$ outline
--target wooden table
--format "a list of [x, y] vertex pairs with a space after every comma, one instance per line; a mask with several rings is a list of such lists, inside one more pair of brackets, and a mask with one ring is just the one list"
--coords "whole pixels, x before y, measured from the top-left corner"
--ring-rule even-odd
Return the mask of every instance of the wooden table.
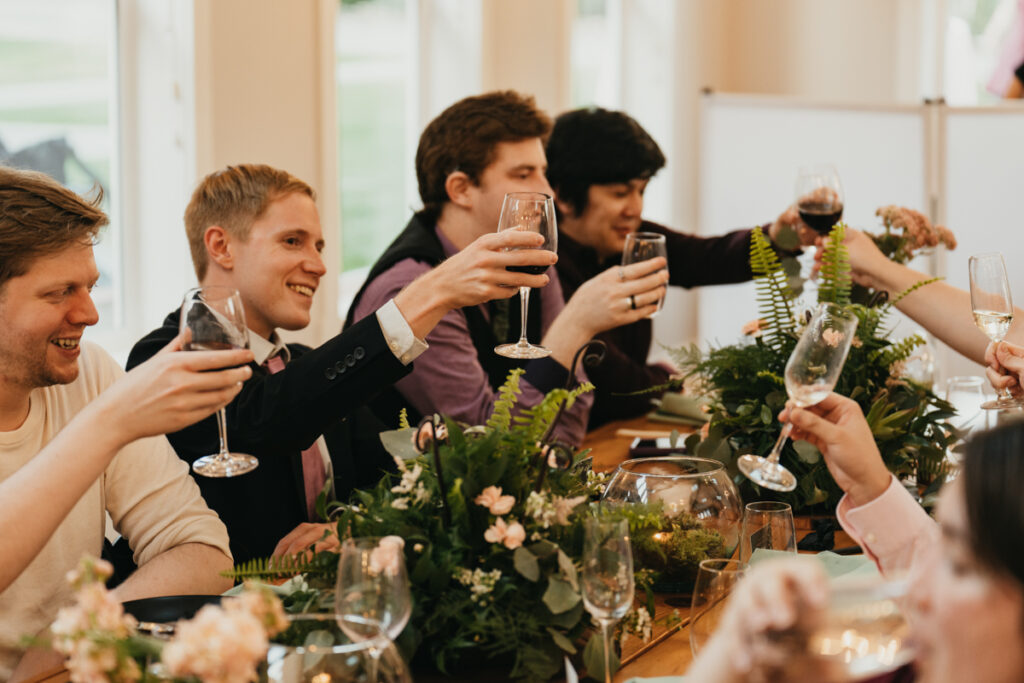
[[[630, 637], [623, 646], [622, 655], [623, 664], [614, 679], [617, 683], [635, 677], [653, 677], [685, 674], [693, 658], [689, 640], [690, 608], [685, 604], [675, 607], [665, 602], [672, 597], [658, 595], [655, 606], [655, 622], [662, 620], [676, 610], [682, 620], [670, 629], [662, 625], [655, 627], [652, 640], [646, 644]], [[583, 443], [584, 448], [590, 448], [593, 459], [593, 468], [598, 471], [610, 471], [628, 458], [630, 445], [635, 436], [633, 432], [657, 431], [669, 432], [676, 428], [681, 432], [693, 431], [689, 428], [650, 421], [645, 417], [608, 423], [587, 435]], [[799, 516], [794, 519], [798, 539], [812, 530], [812, 518]], [[837, 547], [851, 546], [854, 542], [840, 529], [835, 536]]]

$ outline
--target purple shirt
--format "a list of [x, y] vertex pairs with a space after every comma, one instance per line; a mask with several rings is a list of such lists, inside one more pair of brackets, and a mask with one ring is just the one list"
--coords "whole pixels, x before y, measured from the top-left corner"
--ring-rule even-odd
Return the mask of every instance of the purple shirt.
[[[413, 371], [394, 386], [416, 410], [423, 414], [440, 413], [472, 425], [484, 424], [492, 412], [497, 395], [490, 385], [487, 374], [478, 360], [477, 351], [472, 341], [466, 315], [460, 310], [454, 310], [447, 313], [426, 338], [429, 348], [415, 361]], [[372, 313], [420, 275], [432, 269], [429, 265], [410, 258], [399, 262], [376, 278], [366, 289], [356, 308], [354, 318], [358, 320]], [[555, 431], [555, 437], [577, 446], [582, 442], [593, 397], [590, 392], [578, 398], [571, 408], [565, 411]], [[550, 282], [546, 287], [532, 291], [531, 301], [536, 302], [539, 295], [542, 307], [541, 328], [544, 334], [564, 307], [564, 301], [558, 276], [553, 267], [549, 271]], [[519, 402], [520, 407], [530, 407], [539, 403], [550, 386], [539, 388], [526, 379], [525, 375], [521, 378]], [[457, 253], [458, 249], [437, 228], [436, 233], [447, 257]], [[577, 380], [587, 381], [581, 368], [577, 373]], [[484, 317], [489, 317], [487, 306], [480, 305]], [[527, 361], [528, 366], [539, 361]]]

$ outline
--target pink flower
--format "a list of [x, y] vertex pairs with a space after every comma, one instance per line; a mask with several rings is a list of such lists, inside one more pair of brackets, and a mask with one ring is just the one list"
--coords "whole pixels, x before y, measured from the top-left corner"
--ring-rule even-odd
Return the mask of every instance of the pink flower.
[[524, 528], [520, 523], [516, 522], [508, 526], [503, 542], [506, 548], [513, 550], [521, 546], [527, 536]]
[[587, 496], [579, 496], [570, 498], [566, 498], [558, 496], [552, 496], [552, 502], [555, 512], [555, 522], [560, 525], [569, 525], [569, 516], [578, 505], [587, 500]]
[[748, 322], [742, 326], [741, 333], [745, 336], [750, 336], [757, 337], [761, 336], [766, 325], [766, 321], [762, 319], [757, 319]]
[[161, 658], [169, 673], [175, 677], [195, 676], [205, 683], [247, 683], [257, 678], [257, 664], [265, 657], [268, 645], [267, 635], [263, 625], [257, 617], [242, 609], [223, 609], [211, 604], [202, 608], [192, 620], [178, 622], [174, 638], [165, 646]]
[[268, 636], [273, 636], [288, 628], [289, 623], [282, 604], [274, 593], [268, 589], [247, 583], [243, 592], [237, 597], [225, 599], [222, 604], [226, 611], [243, 611], [257, 618], [266, 630]]
[[485, 531], [484, 536], [485, 540], [490, 543], [499, 543], [503, 541], [508, 531], [508, 526], [502, 517], [498, 517], [492, 525]]
[[840, 342], [844, 338], [844, 334], [832, 328], [827, 328], [822, 333], [822, 339], [828, 346], [837, 347]]
[[394, 535], [381, 538], [376, 548], [371, 551], [369, 572], [373, 575], [385, 574], [391, 576], [397, 575], [401, 564], [404, 560], [403, 550], [404, 546], [404, 539]]
[[511, 511], [515, 503], [515, 498], [510, 495], [502, 495], [502, 489], [497, 486], [488, 486], [473, 500], [476, 504], [487, 508], [491, 514], [498, 516], [506, 514]]

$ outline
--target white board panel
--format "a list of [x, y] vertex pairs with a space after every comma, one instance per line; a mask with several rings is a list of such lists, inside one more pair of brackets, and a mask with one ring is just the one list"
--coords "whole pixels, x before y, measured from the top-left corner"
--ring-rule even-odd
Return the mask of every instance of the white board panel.
[[[794, 201], [794, 184], [798, 166], [815, 163], [833, 163], [837, 168], [843, 181], [846, 205], [843, 219], [852, 226], [875, 230], [881, 227], [873, 212], [882, 205], [899, 204], [929, 213], [927, 197], [925, 106], [843, 107], [784, 98], [723, 95], [707, 95], [702, 104], [700, 159], [700, 234], [712, 235], [771, 221]], [[735, 342], [744, 323], [757, 317], [753, 284], [700, 288], [698, 316], [698, 343], [718, 345]]]

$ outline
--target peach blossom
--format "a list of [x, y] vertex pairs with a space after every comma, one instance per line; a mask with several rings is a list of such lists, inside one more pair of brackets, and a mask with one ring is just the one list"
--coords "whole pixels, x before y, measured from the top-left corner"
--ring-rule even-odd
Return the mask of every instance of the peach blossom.
[[502, 495], [502, 489], [497, 486], [488, 486], [473, 501], [478, 505], [488, 508], [489, 512], [497, 516], [504, 515], [511, 511], [515, 503], [515, 498], [510, 495]]

